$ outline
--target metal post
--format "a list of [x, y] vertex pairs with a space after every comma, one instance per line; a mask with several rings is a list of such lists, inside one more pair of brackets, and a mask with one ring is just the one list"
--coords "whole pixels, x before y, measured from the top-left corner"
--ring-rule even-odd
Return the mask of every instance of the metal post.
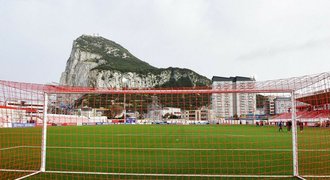
[[124, 114], [123, 113], [124, 116], [124, 124], [126, 124], [126, 93], [124, 93], [124, 100], [123, 104], [124, 108], [123, 106]]
[[48, 101], [48, 94], [46, 93], [44, 93], [44, 100], [43, 117], [43, 122], [42, 135], [42, 139], [41, 156], [41, 165], [40, 170], [41, 172], [45, 172], [46, 162], [46, 147], [47, 131], [47, 117]]
[[292, 114], [292, 138], [293, 162], [293, 174], [296, 178], [297, 177], [299, 176], [298, 165], [298, 154], [297, 137], [297, 127], [296, 114], [296, 110], [295, 97], [294, 90], [291, 94], [291, 100], [292, 106], [291, 110]]

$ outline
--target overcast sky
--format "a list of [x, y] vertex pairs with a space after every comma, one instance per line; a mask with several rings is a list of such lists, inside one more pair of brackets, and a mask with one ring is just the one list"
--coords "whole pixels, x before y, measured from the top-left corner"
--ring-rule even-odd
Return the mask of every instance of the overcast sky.
[[256, 76], [257, 80], [275, 79], [330, 71], [330, 1], [326, 0], [210, 0], [106, 0], [5, 0], [0, 0], [0, 80], [7, 80], [43, 83], [58, 82], [61, 74], [65, 68], [66, 62], [70, 54], [73, 40], [83, 34], [91, 34], [95, 33], [121, 44], [137, 57], [156, 67], [174, 67], [189, 68], [209, 78], [213, 76]]

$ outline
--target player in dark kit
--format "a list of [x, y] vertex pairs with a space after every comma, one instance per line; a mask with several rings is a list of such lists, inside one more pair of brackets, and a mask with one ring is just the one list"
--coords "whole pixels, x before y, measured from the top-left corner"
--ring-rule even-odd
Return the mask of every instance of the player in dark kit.
[[291, 131], [292, 123], [291, 121], [287, 121], [286, 125], [287, 127], [287, 131]]
[[279, 123], [279, 132], [282, 131], [283, 133], [283, 124], [281, 120]]
[[301, 132], [303, 131], [303, 122], [299, 122], [300, 133]]

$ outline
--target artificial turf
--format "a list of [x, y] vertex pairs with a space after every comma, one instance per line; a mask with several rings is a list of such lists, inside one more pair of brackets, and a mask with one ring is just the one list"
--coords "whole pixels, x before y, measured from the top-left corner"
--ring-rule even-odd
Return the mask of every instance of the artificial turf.
[[[102, 175], [107, 177], [128, 177], [134, 179], [138, 177], [150, 177], [142, 174], [172, 174], [176, 177], [153, 176], [157, 179], [178, 178], [188, 178], [176, 175], [182, 174], [205, 175], [293, 175], [292, 150], [292, 139], [291, 132], [279, 132], [276, 126], [265, 126], [261, 127], [241, 125], [104, 125], [102, 126], [74, 126], [48, 127], [47, 136], [47, 146], [46, 171], [94, 172], [103, 173], [115, 173], [111, 175]], [[0, 133], [0, 169], [11, 169], [40, 170], [41, 128], [1, 128]], [[299, 174], [314, 175], [330, 175], [330, 128], [305, 128], [303, 132], [298, 132]], [[50, 176], [62, 179], [73, 179], [80, 175], [49, 173], [43, 173], [30, 178], [45, 179]], [[139, 176], [130, 176], [129, 173], [140, 174]], [[87, 175], [93, 177], [103, 177], [100, 175]]]

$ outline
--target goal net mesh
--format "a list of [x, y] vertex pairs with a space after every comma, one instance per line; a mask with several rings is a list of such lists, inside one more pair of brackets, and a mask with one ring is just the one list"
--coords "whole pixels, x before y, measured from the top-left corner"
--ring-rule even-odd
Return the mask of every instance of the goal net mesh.
[[30, 177], [44, 179], [70, 179], [74, 178], [85, 179], [149, 179], [232, 178], [265, 178], [290, 177], [297, 175], [304, 177], [330, 177], [329, 80], [328, 73], [307, 76], [259, 82], [252, 78], [214, 79], [212, 87], [201, 87], [170, 89], [123, 89], [72, 87], [0, 81], [0, 179], [10, 179]]

